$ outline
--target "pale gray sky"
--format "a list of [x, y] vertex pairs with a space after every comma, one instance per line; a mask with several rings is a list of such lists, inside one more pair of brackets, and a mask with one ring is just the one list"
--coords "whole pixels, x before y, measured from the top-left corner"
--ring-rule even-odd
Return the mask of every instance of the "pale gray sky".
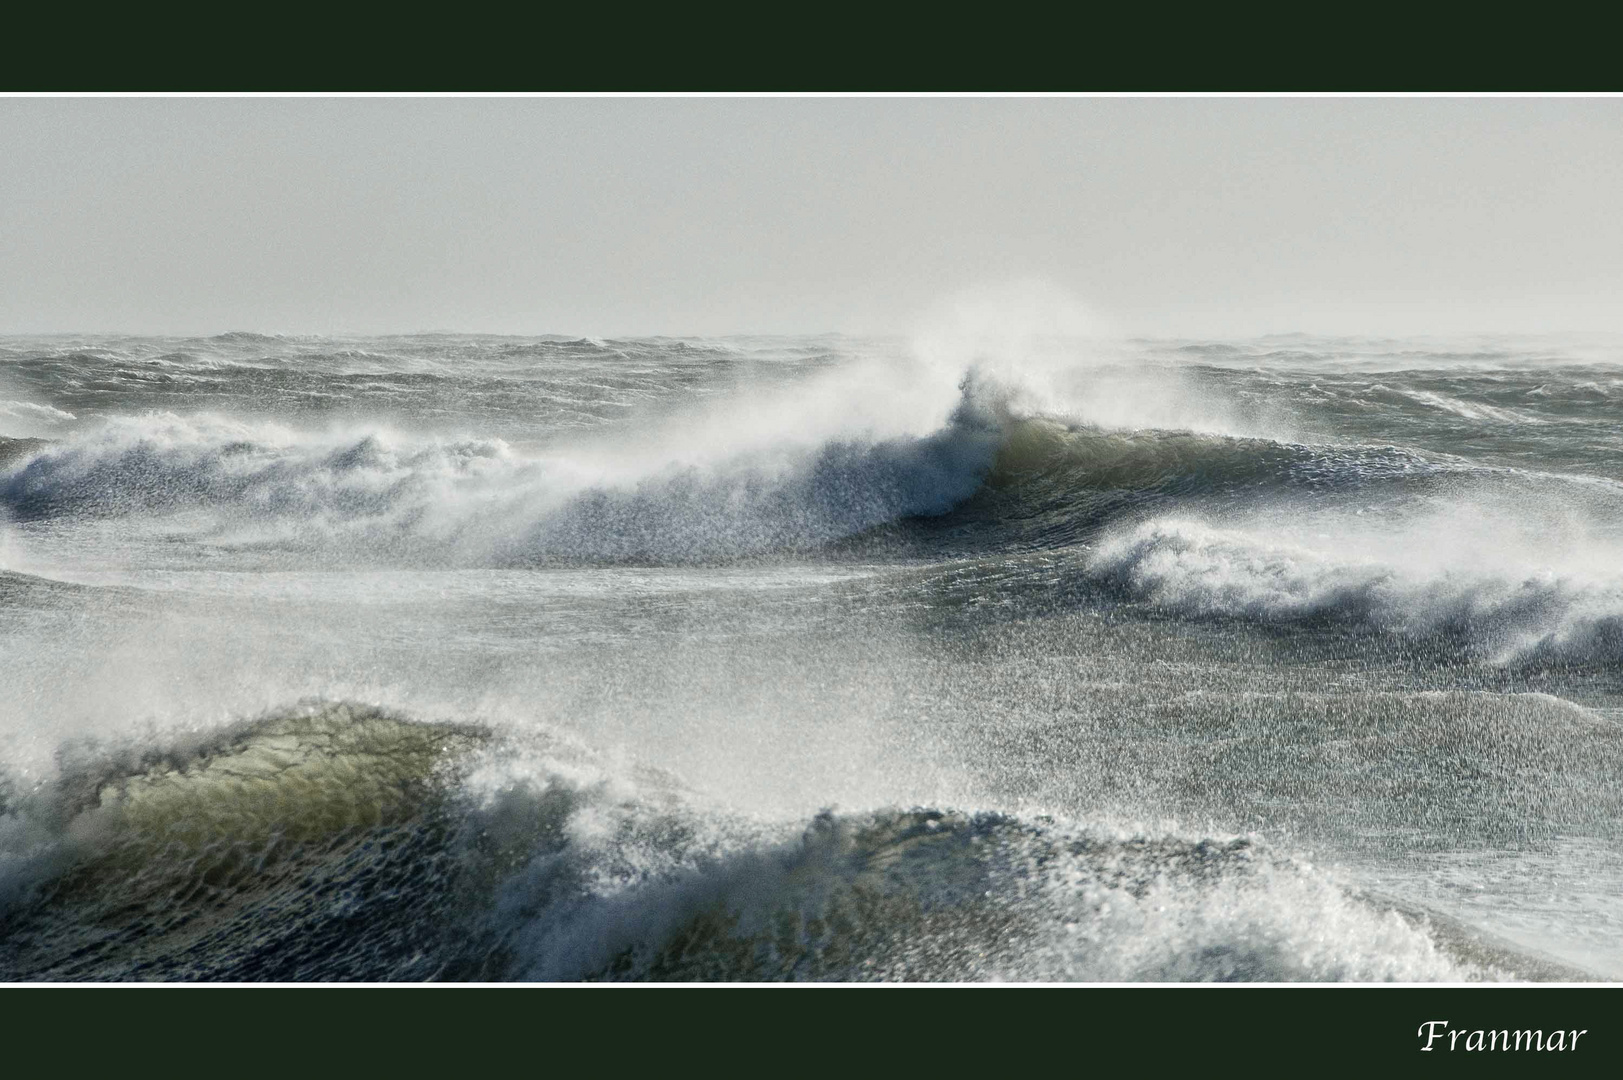
[[904, 331], [946, 295], [1020, 279], [1047, 280], [1121, 330], [1150, 334], [1623, 330], [1623, 99], [8, 99], [0, 100], [0, 333], [123, 331], [146, 333], [476, 331], [567, 334]]

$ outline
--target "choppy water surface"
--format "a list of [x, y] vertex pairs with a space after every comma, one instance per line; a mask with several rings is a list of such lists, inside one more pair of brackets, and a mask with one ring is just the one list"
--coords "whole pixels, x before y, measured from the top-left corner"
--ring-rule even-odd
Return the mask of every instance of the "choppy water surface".
[[6, 979], [1327, 980], [1618, 979], [1623, 970], [1623, 342], [1603, 338], [1042, 342], [958, 349], [846, 338], [576, 340], [433, 336], [340, 340], [234, 334], [212, 339], [56, 338], [0, 341], [0, 973]]

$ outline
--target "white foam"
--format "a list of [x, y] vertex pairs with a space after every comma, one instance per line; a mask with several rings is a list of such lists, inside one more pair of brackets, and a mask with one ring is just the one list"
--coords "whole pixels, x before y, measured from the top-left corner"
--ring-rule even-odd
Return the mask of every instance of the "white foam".
[[1190, 614], [1240, 616], [1269, 620], [1337, 614], [1408, 634], [1459, 633], [1500, 663], [1539, 651], [1578, 655], [1608, 650], [1607, 636], [1623, 628], [1623, 566], [1617, 538], [1601, 534], [1579, 516], [1513, 511], [1490, 502], [1459, 501], [1432, 505], [1405, 518], [1363, 519], [1353, 511], [1299, 515], [1277, 508], [1266, 521], [1213, 522], [1189, 517], [1163, 517], [1123, 530], [1103, 541], [1087, 560], [1090, 575], [1119, 583], [1154, 604]]
[[78, 420], [75, 414], [49, 405], [22, 400], [12, 400], [0, 399], [0, 433], [16, 437], [36, 437], [44, 435], [55, 435], [66, 425]]
[[1439, 410], [1472, 420], [1486, 420], [1499, 423], [1516, 424], [1545, 424], [1549, 421], [1525, 412], [1493, 406], [1482, 402], [1469, 402], [1430, 391], [1418, 390], [1403, 390], [1402, 394], [1411, 399]]
[[[630, 802], [617, 807], [618, 824], [583, 831], [569, 856], [550, 851], [507, 881], [500, 910], [518, 959], [514, 977], [551, 982], [585, 978], [832, 979], [1043, 981], [1455, 981], [1495, 974], [1447, 956], [1422, 926], [1351, 896], [1332, 875], [1248, 841], [1187, 839], [1173, 835], [1120, 835], [1048, 822], [1036, 825], [1008, 817], [920, 811], [821, 816], [801, 835], [739, 822], [682, 850], [635, 839], [663, 832], [629, 822]], [[559, 889], [562, 871], [586, 887]], [[585, 875], [575, 858], [602, 868]]]

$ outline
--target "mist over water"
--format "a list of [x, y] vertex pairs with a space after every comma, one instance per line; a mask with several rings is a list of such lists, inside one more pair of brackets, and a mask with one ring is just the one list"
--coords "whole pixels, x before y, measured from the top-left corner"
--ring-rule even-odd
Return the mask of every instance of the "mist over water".
[[341, 340], [236, 334], [204, 339], [66, 337], [0, 340], [0, 977], [9, 979], [1448, 980], [1623, 977], [1623, 465], [1615, 412], [1623, 387], [1623, 341], [1599, 338], [1132, 340], [1029, 290], [948, 305], [908, 341], [839, 337], [602, 340], [431, 335]]

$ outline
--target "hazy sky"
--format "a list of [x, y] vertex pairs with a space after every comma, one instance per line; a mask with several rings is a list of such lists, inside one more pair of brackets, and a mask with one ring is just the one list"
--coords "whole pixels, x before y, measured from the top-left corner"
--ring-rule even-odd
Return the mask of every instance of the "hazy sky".
[[146, 333], [476, 331], [567, 334], [904, 331], [947, 296], [1029, 278], [1051, 282], [1119, 330], [1151, 334], [1240, 334], [1291, 331], [1623, 330], [1623, 99], [8, 99], [0, 100], [0, 333], [116, 330]]

